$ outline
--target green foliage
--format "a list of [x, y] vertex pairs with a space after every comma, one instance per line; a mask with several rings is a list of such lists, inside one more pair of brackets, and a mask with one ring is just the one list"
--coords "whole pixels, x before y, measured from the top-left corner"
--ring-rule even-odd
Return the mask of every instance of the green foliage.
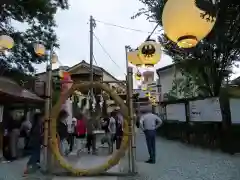
[[[205, 96], [218, 96], [224, 81], [231, 71], [228, 70], [233, 68], [240, 55], [240, 3], [237, 1], [231, 1], [223, 0], [216, 6], [218, 12], [216, 24], [213, 29], [206, 38], [199, 43], [195, 48], [187, 49], [181, 49], [174, 43], [164, 34], [159, 37], [159, 40], [163, 47], [166, 54], [172, 57], [174, 62], [178, 65], [184, 75], [190, 77], [201, 93]], [[135, 18], [141, 15], [145, 15], [149, 21], [157, 22], [162, 26], [161, 16], [166, 0], [138, 0], [146, 5], [146, 8], [140, 9], [138, 13], [132, 18]]]
[[[32, 65], [33, 62], [38, 64], [46, 61], [46, 57], [41, 58], [36, 56], [34, 52], [33, 47], [34, 43], [42, 43], [46, 48], [50, 48], [52, 44], [56, 47], [58, 47], [57, 37], [54, 28], [56, 27], [56, 23], [54, 17], [58, 9], [66, 9], [68, 6], [67, 1], [62, 2], [58, 0], [15, 0], [8, 4], [0, 4], [0, 34], [5, 34], [11, 36], [14, 40], [15, 43], [13, 48], [9, 56], [5, 56], [4, 54], [0, 54], [0, 59], [1, 65], [8, 69], [15, 67], [22, 72], [33, 73], [35, 69]], [[17, 21], [22, 26], [26, 26], [27, 28], [24, 32], [17, 29], [14, 25]]]

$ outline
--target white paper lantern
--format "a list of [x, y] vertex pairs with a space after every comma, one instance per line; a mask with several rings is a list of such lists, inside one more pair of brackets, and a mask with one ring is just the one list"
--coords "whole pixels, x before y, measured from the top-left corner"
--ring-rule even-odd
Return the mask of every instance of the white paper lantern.
[[128, 62], [138, 67], [142, 66], [143, 62], [141, 60], [138, 55], [138, 50], [134, 50], [136, 51], [131, 51], [127, 53]]
[[214, 26], [216, 19], [212, 18], [208, 20], [209, 19], [203, 19], [200, 15], [205, 13], [195, 5], [195, 0], [168, 0], [165, 5], [162, 16], [163, 29], [168, 38], [174, 42], [177, 43], [178, 46], [182, 48], [191, 48], [197, 45], [197, 43], [207, 36]]
[[52, 64], [54, 64], [58, 62], [58, 57], [56, 53], [53, 53], [52, 58]]
[[146, 67], [152, 67], [160, 61], [161, 57], [161, 47], [159, 43], [157, 43], [153, 40], [148, 40], [146, 41], [140, 45], [138, 52], [138, 55], [142, 62], [142, 66], [143, 65]]
[[40, 56], [44, 56], [46, 52], [45, 46], [41, 44], [34, 44], [34, 50], [36, 54], [36, 55]]
[[0, 49], [11, 49], [14, 45], [14, 40], [9, 36], [5, 35], [1, 35], [0, 38]]

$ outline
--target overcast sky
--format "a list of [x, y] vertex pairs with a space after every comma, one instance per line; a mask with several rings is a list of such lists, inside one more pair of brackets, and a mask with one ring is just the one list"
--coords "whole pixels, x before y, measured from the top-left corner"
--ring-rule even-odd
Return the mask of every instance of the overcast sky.
[[[133, 20], [130, 17], [136, 13], [141, 8], [145, 6], [137, 0], [89, 0], [85, 1], [79, 0], [69, 0], [70, 6], [69, 10], [61, 11], [59, 10], [56, 15], [56, 19], [58, 27], [56, 29], [60, 45], [60, 49], [57, 49], [57, 53], [59, 57], [60, 64], [55, 64], [53, 68], [57, 68], [60, 65], [72, 66], [83, 60], [89, 62], [89, 20], [91, 15], [97, 20], [112, 24], [126, 27], [143, 31], [146, 32], [139, 32], [123, 29], [116, 27], [110, 26], [96, 21], [96, 27], [94, 30], [95, 35], [98, 37], [101, 43], [112, 58], [118, 65], [114, 64], [95, 39], [94, 40], [94, 56], [97, 62], [97, 65], [102, 67], [113, 75], [119, 79], [124, 79], [124, 75], [126, 67], [125, 60], [125, 51], [124, 46], [129, 45], [134, 48], [140, 45], [145, 40], [148, 35], [148, 32], [154, 30], [155, 24], [150, 22], [143, 16]], [[161, 67], [171, 64], [172, 62], [170, 57], [163, 55], [160, 61], [156, 66], [155, 69]], [[45, 64], [36, 65], [37, 69], [37, 72], [41, 72], [45, 70]], [[239, 67], [233, 71], [238, 72], [231, 77], [233, 78], [240, 74]], [[153, 37], [158, 37], [155, 33]]]
[[[133, 20], [130, 17], [136, 13], [138, 9], [144, 6], [137, 0], [89, 0], [85, 1], [75, 0], [69, 0], [70, 5], [70, 9], [65, 11], [59, 11], [56, 16], [56, 20], [58, 25], [57, 32], [60, 44], [60, 48], [57, 51], [60, 61], [62, 65], [72, 66], [78, 63], [82, 60], [89, 62], [89, 20], [91, 14], [96, 20], [144, 31], [147, 33], [138, 32], [119, 28], [102, 24], [103, 23], [96, 22], [96, 27], [94, 32], [100, 41], [117, 65], [114, 64], [95, 39], [94, 40], [94, 55], [98, 65], [102, 67], [118, 78], [123, 79], [125, 70], [125, 54], [124, 45], [130, 45], [135, 48], [141, 44], [146, 38], [148, 34], [147, 32], [152, 31], [155, 26], [155, 23], [149, 23], [144, 16]], [[159, 67], [171, 64], [171, 59], [163, 56], [162, 61], [156, 66]], [[44, 71], [46, 65], [42, 64], [43, 65], [37, 65], [38, 72]], [[55, 69], [60, 64], [54, 66]]]

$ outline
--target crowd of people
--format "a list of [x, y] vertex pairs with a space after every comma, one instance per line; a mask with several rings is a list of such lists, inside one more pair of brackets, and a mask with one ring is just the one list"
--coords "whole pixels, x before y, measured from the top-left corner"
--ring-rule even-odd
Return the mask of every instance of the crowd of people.
[[[124, 124], [123, 117], [119, 110], [114, 110], [108, 115], [100, 119], [100, 128], [99, 125], [99, 119], [93, 119], [89, 112], [80, 113], [73, 118], [70, 124], [68, 121], [69, 119], [68, 114], [65, 110], [61, 110], [57, 119], [57, 137], [59, 141], [59, 150], [62, 156], [66, 156], [75, 149], [78, 155], [83, 149], [86, 149], [88, 153], [97, 154], [96, 141], [96, 135], [95, 131], [100, 129], [104, 131], [104, 135], [101, 140], [101, 144], [107, 144], [109, 148], [109, 154], [113, 153], [114, 148], [119, 149], [120, 148], [123, 136], [123, 128]], [[30, 122], [24, 117], [18, 121], [14, 115], [8, 117], [8, 122], [5, 127], [4, 131], [5, 143], [6, 147], [4, 153], [5, 158], [12, 160], [16, 160], [18, 151], [17, 147], [19, 135], [25, 137], [25, 149], [28, 149], [30, 157], [26, 168], [25, 173], [28, 173], [32, 170], [40, 169], [40, 160], [41, 148], [43, 144], [43, 137], [44, 131], [43, 127], [44, 117], [43, 113], [35, 113]], [[155, 163], [156, 159], [155, 142], [156, 130], [162, 123], [161, 119], [156, 115], [149, 112], [139, 117], [139, 120], [136, 125], [144, 132], [149, 154], [149, 159], [146, 163]], [[77, 148], [73, 148], [75, 144]]]
[[[21, 113], [14, 110], [10, 110], [4, 114], [3, 121], [3, 154], [4, 158], [8, 161], [13, 161], [17, 159], [17, 158], [25, 153], [26, 153], [29, 148], [29, 134], [31, 130], [32, 126], [32, 122], [30, 122], [28, 118]], [[26, 151], [19, 151], [19, 142], [20, 138], [25, 140], [21, 143], [23, 147], [22, 148]]]
[[[62, 156], [66, 156], [74, 150], [74, 146], [76, 143], [76, 149], [77, 155], [84, 148], [88, 153], [97, 154], [96, 141], [96, 136], [95, 131], [99, 129], [98, 124], [98, 120], [92, 118], [88, 112], [83, 114], [79, 113], [74, 119], [73, 117], [70, 125], [67, 121], [69, 115], [65, 110], [61, 110], [57, 119], [57, 139], [58, 137], [59, 150]], [[120, 112], [115, 110], [108, 115], [110, 116], [102, 117], [101, 120], [101, 129], [105, 132], [101, 142], [103, 144], [107, 143], [109, 148], [109, 153], [112, 153], [114, 150], [114, 142], [116, 145], [116, 149], [119, 149], [121, 144], [123, 133], [123, 118]], [[43, 119], [43, 115], [38, 113], [39, 114], [35, 114], [30, 132], [29, 146], [31, 150], [30, 157], [26, 168], [25, 173], [28, 173], [39, 168], [40, 156], [41, 147], [43, 136], [43, 130], [42, 125]], [[87, 142], [84, 144], [81, 142]], [[84, 147], [81, 146], [84, 145]]]

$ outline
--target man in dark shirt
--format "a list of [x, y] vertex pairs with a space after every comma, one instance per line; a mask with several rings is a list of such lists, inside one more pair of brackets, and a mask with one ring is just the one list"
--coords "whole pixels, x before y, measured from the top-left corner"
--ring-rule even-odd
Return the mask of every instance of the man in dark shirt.
[[110, 119], [109, 117], [106, 117], [102, 119], [102, 128], [105, 132], [105, 136], [101, 139], [101, 144], [107, 143], [109, 148], [109, 153], [111, 154], [113, 151], [113, 140], [110, 133], [109, 129], [109, 125]]
[[94, 134], [94, 132], [96, 129], [96, 120], [92, 119], [90, 116], [86, 116], [86, 120], [87, 136], [87, 146], [88, 152], [89, 154], [92, 147], [92, 153], [95, 154], [96, 154], [96, 134]]

